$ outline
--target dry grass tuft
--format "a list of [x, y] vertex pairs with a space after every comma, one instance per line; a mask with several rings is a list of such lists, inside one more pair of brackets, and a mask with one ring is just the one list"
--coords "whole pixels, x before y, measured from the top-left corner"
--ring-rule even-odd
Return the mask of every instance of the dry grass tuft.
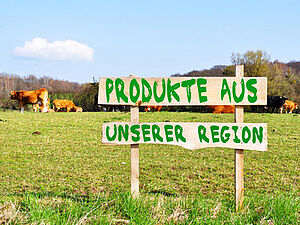
[[129, 220], [123, 219], [115, 219], [114, 222], [116, 224], [128, 224], [131, 222]]
[[0, 224], [20, 223], [26, 223], [27, 219], [27, 217], [23, 214], [20, 211], [20, 206], [18, 206], [15, 204], [11, 202], [7, 202], [0, 206]]
[[157, 221], [162, 223], [164, 221], [165, 215], [165, 210], [163, 206], [164, 204], [164, 200], [162, 196], [160, 197], [159, 198], [158, 202], [156, 206], [153, 205], [151, 206], [152, 210], [150, 211], [154, 212], [151, 214], [153, 214], [153, 218]]
[[169, 217], [168, 216], [167, 222], [172, 222], [176, 224], [178, 223], [182, 223], [184, 221], [188, 218], [188, 215], [186, 211], [182, 210], [180, 206], [177, 206], [177, 207]]
[[211, 212], [212, 216], [210, 216], [214, 219], [215, 219], [220, 211], [222, 205], [220, 202], [216, 204], [211, 210]]

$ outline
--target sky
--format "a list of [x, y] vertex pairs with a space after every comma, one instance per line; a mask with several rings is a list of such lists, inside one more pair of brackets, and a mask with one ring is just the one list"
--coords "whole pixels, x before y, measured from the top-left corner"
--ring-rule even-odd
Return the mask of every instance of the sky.
[[283, 62], [300, 59], [300, 1], [234, 0], [205, 1], [199, 0], [112, 0], [84, 1], [28, 0], [24, 1], [18, 0], [0, 0], [0, 73], [8, 73], [23, 76], [33, 74], [39, 77], [48, 76], [59, 79], [84, 83], [93, 81], [93, 77], [126, 76], [132, 74], [142, 77], [167, 77], [178, 72], [182, 74], [194, 70], [208, 69], [216, 65], [231, 65], [231, 53], [244, 53], [249, 50], [264, 50], [271, 56], [271, 60], [277, 59]]

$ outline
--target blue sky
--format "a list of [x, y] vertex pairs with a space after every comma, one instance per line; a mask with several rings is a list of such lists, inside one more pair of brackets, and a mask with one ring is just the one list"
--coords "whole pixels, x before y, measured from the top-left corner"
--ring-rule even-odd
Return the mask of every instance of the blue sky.
[[300, 12], [300, 1], [259, 1], [251, 0], [230, 1], [172, 0], [124, 1], [118, 0], [100, 1], [34, 1], [30, 0], [22, 1], [0, 1], [0, 72], [13, 73], [22, 76], [32, 74], [39, 76], [50, 76], [55, 78], [83, 83], [92, 81], [92, 77], [107, 76], [127, 76], [131, 74], [150, 77], [167, 76], [176, 73], [184, 73], [193, 70], [207, 69], [215, 65], [229, 65], [231, 53], [243, 53], [249, 50], [264, 50], [270, 55], [272, 60], [277, 59], [284, 62], [300, 59]]

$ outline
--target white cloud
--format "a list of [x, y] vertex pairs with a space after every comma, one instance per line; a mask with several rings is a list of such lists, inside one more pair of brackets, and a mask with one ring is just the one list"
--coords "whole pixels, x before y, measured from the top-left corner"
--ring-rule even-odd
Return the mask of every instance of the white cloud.
[[47, 39], [41, 38], [35, 38], [30, 41], [26, 41], [23, 47], [16, 47], [13, 51], [14, 54], [18, 56], [25, 57], [41, 59], [58, 60], [65, 60], [86, 61], [92, 61], [93, 57], [94, 50], [87, 45], [72, 40], [60, 41], [55, 41], [51, 43], [48, 42]]

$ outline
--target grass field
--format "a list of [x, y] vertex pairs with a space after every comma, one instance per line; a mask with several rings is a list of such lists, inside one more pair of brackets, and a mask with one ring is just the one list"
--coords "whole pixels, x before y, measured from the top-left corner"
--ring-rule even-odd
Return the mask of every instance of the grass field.
[[[245, 113], [245, 122], [268, 123], [268, 152], [246, 151], [244, 172], [245, 186], [245, 211], [235, 214], [234, 195], [234, 151], [230, 149], [212, 148], [196, 150], [187, 150], [177, 146], [144, 144], [140, 145], [140, 188], [141, 196], [138, 200], [130, 199], [130, 146], [106, 146], [101, 144], [101, 124], [105, 122], [122, 121], [130, 121], [130, 113], [64, 113], [42, 114], [11, 112], [0, 112], [0, 181], [1, 198], [0, 205], [0, 223], [26, 224], [173, 224], [298, 224], [300, 219], [299, 180], [300, 115], [258, 114]], [[157, 113], [140, 113], [140, 122], [233, 122], [233, 114], [212, 114], [161, 112]]]

